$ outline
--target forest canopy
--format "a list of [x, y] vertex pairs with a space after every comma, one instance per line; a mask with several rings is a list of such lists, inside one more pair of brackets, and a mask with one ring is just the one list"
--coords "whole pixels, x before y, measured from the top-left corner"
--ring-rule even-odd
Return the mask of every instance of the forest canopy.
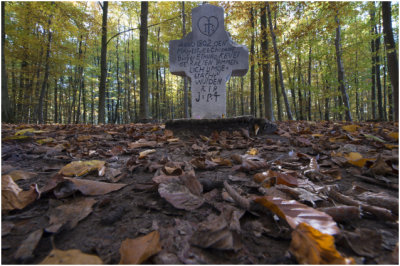
[[[190, 100], [190, 82], [169, 73], [168, 44], [170, 40], [180, 39], [191, 30], [191, 10], [203, 2], [149, 2], [145, 4], [133, 1], [115, 2], [26, 2], [2, 2], [2, 121], [17, 123], [98, 123], [100, 110], [105, 113], [104, 123], [131, 123], [143, 118], [159, 121], [187, 117], [190, 113], [190, 103], [186, 114], [184, 105], [185, 85], [189, 86], [187, 96]], [[398, 120], [398, 69], [399, 3], [367, 2], [269, 2], [245, 2], [217, 1], [208, 3], [224, 7], [225, 11], [225, 26], [235, 42], [246, 45], [251, 50], [249, 72], [243, 77], [232, 77], [227, 84], [227, 116], [251, 115], [279, 120], [364, 120], [389, 121]], [[142, 62], [140, 38], [143, 27], [147, 29], [145, 45], [146, 60]], [[102, 46], [107, 50], [104, 65], [105, 84], [101, 85]], [[265, 101], [267, 87], [272, 96], [272, 105]], [[140, 117], [142, 104], [149, 108], [144, 117]], [[146, 83], [140, 72], [140, 67], [145, 67]], [[104, 101], [99, 95], [104, 86]], [[106, 43], [101, 42], [104, 28]], [[281, 65], [282, 82], [280, 78], [278, 61]], [[389, 27], [394, 41], [390, 40]], [[397, 77], [393, 70], [397, 65]], [[272, 35], [276, 36], [274, 44]]]

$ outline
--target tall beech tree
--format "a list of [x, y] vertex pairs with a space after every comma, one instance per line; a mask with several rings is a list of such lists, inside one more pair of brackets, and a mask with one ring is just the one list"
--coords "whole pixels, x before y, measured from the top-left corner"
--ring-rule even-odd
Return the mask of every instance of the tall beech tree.
[[108, 5], [108, 1], [104, 1], [102, 6], [103, 14], [102, 18], [101, 45], [101, 51], [100, 68], [101, 72], [100, 76], [99, 93], [98, 116], [98, 123], [105, 123], [105, 99], [106, 89], [107, 67], [107, 27]]
[[388, 70], [391, 82], [393, 94], [394, 117], [397, 122], [399, 119], [399, 100], [398, 96], [399, 90], [399, 72], [398, 61], [395, 42], [393, 36], [392, 21], [391, 2], [386, 2], [382, 2], [382, 13], [383, 25], [384, 39], [386, 47], [387, 58], [388, 66]]
[[147, 47], [148, 31], [147, 27], [148, 11], [148, 1], [141, 1], [140, 28], [140, 85], [140, 108], [139, 119], [145, 119], [149, 118], [148, 94], [148, 88], [147, 65]]

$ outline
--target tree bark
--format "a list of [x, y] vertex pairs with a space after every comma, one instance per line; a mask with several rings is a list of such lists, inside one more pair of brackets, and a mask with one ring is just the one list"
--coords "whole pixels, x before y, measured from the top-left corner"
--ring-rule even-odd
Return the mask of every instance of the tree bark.
[[267, 23], [267, 17], [266, 2], [264, 2], [264, 5], [260, 13], [261, 15], [261, 42], [262, 66], [263, 75], [264, 97], [264, 101], [265, 115], [268, 120], [274, 121], [272, 101], [272, 96], [270, 78], [270, 64], [268, 60], [268, 46]]
[[341, 38], [340, 34], [341, 34], [340, 22], [338, 16], [338, 10], [336, 16], [335, 14], [335, 19], [337, 24], [335, 41], [336, 55], [337, 62], [338, 76], [339, 85], [342, 96], [342, 100], [345, 107], [345, 111], [346, 121], [352, 121], [351, 113], [350, 109], [349, 100], [345, 85], [345, 76], [344, 69], [341, 57], [342, 53], [341, 44]]
[[147, 67], [147, 47], [148, 31], [147, 27], [148, 7], [148, 2], [144, 0], [141, 4], [141, 14], [140, 37], [140, 110], [139, 115], [140, 119], [146, 119], [149, 117], [148, 94], [148, 90]]
[[11, 105], [8, 94], [8, 79], [6, 70], [5, 57], [4, 51], [5, 41], [5, 2], [1, 1], [1, 35], [2, 33], [1, 40], [1, 53], [2, 59], [1, 57], [2, 63], [2, 85], [1, 83], [2, 89], [2, 98], [1, 102], [2, 108], [2, 112], [1, 116], [3, 122], [7, 122], [8, 123], [12, 122], [12, 112]]
[[[376, 51], [374, 38], [375, 32], [374, 33], [375, 15], [375, 6], [374, 7], [370, 9], [370, 17], [371, 29], [370, 31], [373, 38], [371, 39], [371, 62], [372, 60], [371, 69], [371, 81], [372, 79], [371, 86], [371, 109], [372, 119], [376, 119], [376, 67]], [[373, 3], [372, 1], [373, 5], [375, 5], [374, 2]]]
[[[189, 107], [188, 90], [188, 86], [187, 77], [183, 77], [184, 81], [184, 118], [189, 118]], [[182, 15], [182, 38], [184, 38], [186, 34], [186, 22], [185, 7], [185, 3], [186, 2], [182, 1], [182, 11], [181, 9]]]
[[375, 72], [376, 76], [377, 94], [378, 112], [379, 116], [379, 120], [382, 121], [384, 120], [383, 114], [383, 110], [382, 101], [383, 100], [381, 83], [380, 66], [380, 57], [379, 53], [380, 45], [380, 38], [379, 33], [377, 29], [377, 27], [375, 24], [375, 32], [376, 36], [375, 43], [376, 56], [375, 61], [376, 62], [375, 67], [376, 68]]
[[255, 38], [254, 34], [255, 28], [254, 9], [255, 8], [251, 7], [250, 12], [251, 33], [251, 38], [250, 55], [251, 63], [250, 61], [251, 66], [250, 73], [250, 107], [251, 115], [256, 116], [255, 105], [255, 54]]
[[105, 100], [106, 88], [107, 66], [107, 27], [108, 5], [108, 1], [104, 1], [103, 4], [102, 28], [101, 51], [101, 60], [100, 65], [101, 71], [99, 89], [99, 94], [98, 117], [98, 122], [100, 125], [100, 123], [104, 124], [105, 122]]
[[293, 120], [292, 115], [289, 104], [286, 94], [285, 89], [281, 64], [279, 57], [279, 55], [276, 42], [276, 37], [274, 33], [273, 26], [272, 27], [271, 13], [269, 3], [267, 3], [267, 8], [269, 24], [270, 30], [274, 48], [275, 56], [278, 66], [280, 81], [281, 88], [285, 103], [287, 114], [289, 120]]
[[396, 122], [399, 118], [399, 101], [398, 97], [399, 89], [399, 73], [398, 62], [395, 43], [394, 40], [392, 28], [391, 2], [382, 2], [382, 9], [383, 27], [384, 37], [386, 48], [388, 66], [388, 70], [391, 82], [393, 94], [393, 102], [394, 116]]
[[39, 99], [38, 108], [38, 120], [39, 124], [43, 124], [43, 103], [46, 90], [47, 82], [48, 84], [49, 68], [49, 63], [51, 44], [52, 34], [50, 29], [51, 23], [51, 19], [52, 15], [50, 15], [50, 17], [48, 21], [48, 38], [45, 63], [45, 72], [40, 95]]

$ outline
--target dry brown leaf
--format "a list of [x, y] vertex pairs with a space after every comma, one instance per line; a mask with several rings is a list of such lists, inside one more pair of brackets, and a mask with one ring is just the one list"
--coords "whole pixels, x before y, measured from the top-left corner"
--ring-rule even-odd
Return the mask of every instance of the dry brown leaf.
[[135, 142], [131, 142], [133, 143], [128, 144], [128, 146], [130, 149], [134, 149], [148, 147], [152, 148], [156, 146], [157, 144], [157, 142], [155, 141], [148, 141], [144, 139], [141, 139]]
[[13, 228], [14, 228], [15, 224], [13, 222], [9, 221], [2, 221], [1, 224], [1, 235], [4, 236], [10, 233]]
[[317, 210], [306, 205], [300, 203], [294, 200], [284, 200], [277, 197], [267, 196], [257, 197], [254, 201], [266, 207], [283, 219], [287, 221], [291, 228], [295, 229], [300, 223], [306, 223], [312, 225], [316, 229], [320, 231], [325, 234], [329, 234], [331, 235], [338, 234], [340, 231], [336, 224], [337, 223], [333, 221], [332, 217], [325, 213]]
[[203, 157], [198, 157], [193, 159], [189, 162], [196, 168], [199, 169], [207, 170], [211, 170], [215, 168], [218, 164]]
[[9, 175], [4, 175], [6, 176], [2, 176], [2, 198], [1, 202], [2, 206], [2, 211], [7, 211], [17, 209], [22, 209], [33, 202], [38, 198], [40, 194], [38, 188], [36, 184], [32, 185], [29, 191], [24, 191], [15, 183]]
[[33, 256], [33, 252], [39, 242], [41, 238], [43, 233], [43, 229], [39, 229], [29, 234], [29, 235], [20, 245], [18, 249], [14, 255], [14, 258], [18, 260], [22, 260], [22, 261], [30, 258]]
[[333, 207], [329, 207], [321, 208], [317, 209], [326, 213], [332, 217], [336, 222], [349, 222], [357, 220], [361, 218], [361, 212], [359, 207], [353, 206], [335, 206]]
[[89, 160], [91, 161], [75, 161], [68, 164], [63, 167], [59, 172], [61, 174], [65, 176], [82, 176], [88, 174], [88, 173], [96, 170], [99, 171], [105, 166], [105, 161], [93, 160]]
[[276, 184], [278, 185], [281, 184], [292, 187], [297, 187], [298, 185], [297, 179], [294, 175], [283, 172], [279, 172], [271, 170], [266, 171], [268, 172], [257, 173], [259, 174], [254, 175], [254, 181], [259, 182], [257, 183], [262, 183], [264, 187], [270, 187]]
[[121, 257], [119, 264], [139, 264], [145, 261], [152, 256], [156, 254], [162, 250], [160, 242], [160, 235], [158, 231], [154, 231], [146, 235], [133, 239], [126, 239], [122, 242], [119, 250]]
[[267, 169], [270, 167], [269, 163], [268, 163], [263, 160], [256, 160], [244, 159], [243, 157], [243, 160], [239, 170], [247, 172], [252, 171], [260, 170], [263, 169]]
[[[238, 250], [241, 246], [238, 238], [235, 231], [230, 228], [228, 221], [223, 214], [216, 216], [212, 214], [207, 219], [207, 220], [200, 223], [198, 229], [191, 238], [191, 244], [204, 248], [213, 248], [221, 250]], [[238, 222], [240, 227], [239, 219], [241, 215], [234, 215], [228, 218], [234, 218], [237, 221], [233, 224], [238, 224]]]
[[382, 241], [382, 235], [375, 230], [364, 228], [357, 228], [354, 232], [350, 232], [346, 231], [343, 233], [344, 239], [353, 251], [357, 254], [361, 256], [369, 257], [373, 258], [380, 254], [381, 249]]
[[65, 229], [72, 229], [77, 225], [79, 221], [87, 217], [92, 211], [92, 207], [96, 202], [96, 200], [91, 198], [84, 198], [82, 199], [74, 199], [71, 203], [62, 205], [50, 210], [49, 221], [49, 226], [45, 230], [48, 232], [55, 233], [59, 231], [64, 225]]
[[258, 155], [259, 151], [258, 153], [258, 149], [254, 148], [249, 149], [246, 153], [246, 154], [250, 155], [254, 155], [252, 156], [257, 155]]
[[215, 163], [216, 163], [221, 166], [232, 166], [232, 162], [228, 159], [222, 158], [223, 157], [218, 157], [216, 158], [211, 158], [211, 160]]
[[343, 258], [340, 254], [336, 249], [334, 243], [334, 237], [328, 234], [322, 233], [311, 226], [305, 223], [300, 223], [295, 229], [292, 233], [292, 239], [289, 250], [296, 258], [300, 264], [355, 264], [354, 260], [351, 258]]
[[125, 186], [127, 184], [123, 184], [109, 183], [96, 181], [79, 179], [65, 177], [64, 180], [68, 180], [74, 184], [76, 190], [79, 190], [82, 194], [90, 196], [103, 195], [120, 189]]
[[57, 249], [53, 249], [50, 253], [40, 264], [95, 264], [103, 264], [103, 261], [97, 256], [84, 253], [83, 254], [80, 250], [76, 249], [67, 250], [65, 251]]
[[165, 182], [160, 183], [158, 190], [160, 196], [166, 200], [176, 208], [178, 209], [193, 210], [199, 208], [204, 202], [204, 198], [201, 197], [202, 187], [195, 177], [187, 174], [179, 177], [179, 179], [175, 178], [166, 179]]
[[143, 159], [144, 158], [148, 155], [156, 152], [156, 150], [154, 149], [148, 149], [150, 150], [146, 150], [139, 153], [139, 159]]
[[392, 168], [388, 165], [384, 159], [383, 160], [380, 154], [379, 154], [377, 159], [376, 160], [370, 168], [370, 171], [375, 174], [378, 175], [386, 175], [392, 173]]
[[15, 170], [7, 174], [14, 180], [14, 181], [22, 179], [24, 180], [32, 178], [36, 176], [38, 174], [34, 173], [28, 172], [20, 170]]

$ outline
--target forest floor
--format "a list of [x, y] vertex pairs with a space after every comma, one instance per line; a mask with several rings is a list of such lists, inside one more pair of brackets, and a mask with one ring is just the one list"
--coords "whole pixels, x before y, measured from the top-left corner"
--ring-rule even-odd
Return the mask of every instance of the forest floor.
[[289, 122], [277, 122], [278, 131], [273, 134], [253, 136], [243, 129], [230, 133], [222, 132], [196, 138], [179, 138], [161, 124], [100, 125], [2, 125], [2, 264], [34, 263], [100, 263], [115, 264], [119, 263], [194, 264], [276, 264], [319, 263], [398, 264], [398, 123], [358, 123], [293, 121]]

